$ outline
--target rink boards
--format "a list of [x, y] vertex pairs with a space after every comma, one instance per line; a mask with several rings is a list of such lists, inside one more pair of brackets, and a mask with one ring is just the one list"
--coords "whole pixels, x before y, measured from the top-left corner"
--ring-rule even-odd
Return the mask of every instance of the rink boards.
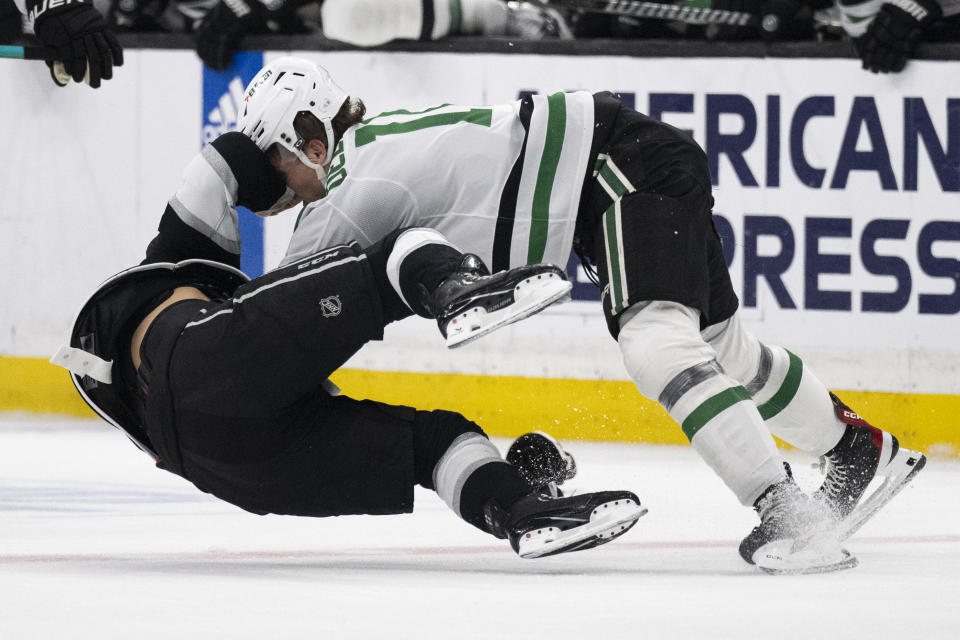
[[[911, 62], [909, 73], [888, 77], [866, 74], [853, 59], [648, 59], [627, 57], [337, 51], [296, 53], [321, 61], [346, 89], [363, 96], [370, 114], [400, 106], [419, 108], [445, 102], [480, 104], [510, 101], [528, 92], [612, 89], [637, 108], [689, 132], [705, 148], [715, 182], [717, 221], [746, 326], [767, 341], [788, 346], [865, 417], [904, 435], [903, 442], [956, 454], [960, 447], [960, 111], [960, 62]], [[77, 305], [99, 281], [139, 260], [183, 167], [202, 144], [235, 122], [236, 97], [252, 70], [279, 53], [247, 54], [238, 68], [222, 74], [204, 73], [191, 51], [130, 51], [115, 80], [96, 93], [82, 86], [57, 91], [41, 71], [23, 62], [0, 61], [0, 78], [24, 90], [0, 106], [5, 121], [26, 123], [9, 133], [7, 158], [0, 179], [6, 202], [0, 221], [1, 294], [7, 302], [0, 310], [0, 410], [83, 414], [64, 373], [43, 362], [62, 342]], [[335, 379], [348, 394], [420, 406], [458, 408], [493, 433], [506, 435], [532, 427], [547, 428], [564, 437], [680, 443], [684, 437], [656, 405], [641, 398], [626, 376], [615, 344], [606, 333], [590, 286], [574, 271], [576, 301], [461, 352], [446, 353], [429, 322], [414, 320], [389, 328], [387, 340], [362, 350]], [[241, 218], [246, 269], [251, 275], [275, 265], [282, 255], [293, 223], [289, 214], [264, 225], [250, 216]], [[46, 140], [70, 140], [53, 155], [34, 141], [41, 122]]]

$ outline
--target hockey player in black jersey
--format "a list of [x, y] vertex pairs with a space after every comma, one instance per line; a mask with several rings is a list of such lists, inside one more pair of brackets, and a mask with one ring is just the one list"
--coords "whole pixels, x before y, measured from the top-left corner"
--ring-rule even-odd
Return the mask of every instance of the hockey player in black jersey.
[[403, 229], [364, 251], [355, 243], [334, 246], [250, 281], [240, 272], [234, 208], [219, 206], [218, 195], [230, 192], [232, 201], [257, 210], [269, 209], [285, 191], [284, 181], [253, 142], [237, 132], [215, 139], [186, 170], [182, 187], [171, 200], [142, 263], [109, 279], [95, 291], [76, 319], [69, 343], [52, 360], [68, 369], [81, 396], [101, 417], [122, 430], [161, 467], [187, 479], [203, 490], [251, 512], [314, 516], [412, 512], [414, 484], [435, 490], [460, 518], [493, 535], [507, 539], [519, 555], [529, 558], [594, 547], [626, 532], [645, 511], [631, 491], [605, 491], [569, 497], [551, 497], [520, 468], [503, 460], [479, 426], [453, 411], [423, 411], [338, 395], [328, 376], [369, 340], [381, 339], [385, 324], [415, 313], [436, 319], [448, 340], [459, 331], [471, 339], [564, 298], [570, 285], [557, 267], [533, 265], [489, 275], [475, 257], [462, 254], [433, 229]]
[[[894, 435], [869, 425], [833, 397], [799, 357], [779, 346], [764, 343], [743, 328], [720, 241], [712, 220], [712, 187], [705, 153], [687, 134], [623, 106], [611, 93], [560, 92], [493, 106], [446, 105], [416, 110], [395, 109], [333, 130], [342, 114], [356, 111], [362, 103], [339, 88], [323, 69], [305, 60], [283, 57], [266, 66], [249, 85], [237, 128], [267, 150], [305, 204], [283, 262], [295, 262], [319, 248], [351, 238], [371, 247], [404, 225], [432, 227], [497, 270], [542, 262], [564, 264], [573, 248], [596, 278], [609, 331], [618, 342], [626, 369], [642, 394], [660, 403], [690, 440], [694, 449], [745, 505], [754, 507], [761, 521], [739, 546], [744, 561], [772, 571], [822, 571], [852, 566], [856, 560], [839, 545], [923, 467], [924, 455], [900, 447]], [[810, 496], [796, 485], [770, 433], [827, 462], [824, 485]], [[867, 496], [873, 478], [884, 484]]]

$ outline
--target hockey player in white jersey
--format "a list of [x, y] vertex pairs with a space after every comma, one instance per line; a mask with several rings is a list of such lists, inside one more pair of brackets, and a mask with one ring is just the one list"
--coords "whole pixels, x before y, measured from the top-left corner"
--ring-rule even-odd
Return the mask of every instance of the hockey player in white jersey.
[[[415, 111], [396, 109], [362, 121], [363, 104], [340, 89], [324, 70], [300, 59], [282, 58], [265, 67], [249, 85], [237, 128], [266, 150], [303, 206], [284, 262], [289, 264], [324, 247], [352, 240], [368, 247], [399, 227], [435, 227], [462, 250], [478, 254], [494, 271], [537, 262], [565, 263], [571, 247], [595, 272], [610, 333], [619, 343], [626, 368], [642, 394], [659, 402], [681, 427], [696, 451], [745, 505], [755, 507], [761, 522], [739, 546], [742, 558], [772, 572], [823, 571], [853, 566], [856, 561], [840, 544], [924, 466], [924, 455], [900, 448], [895, 437], [866, 423], [831, 394], [798, 357], [781, 347], [763, 343], [742, 328], [719, 238], [713, 227], [711, 185], [705, 154], [686, 134], [624, 107], [613, 94], [577, 92], [535, 95], [513, 103], [493, 106], [443, 106]], [[770, 433], [829, 463], [822, 486], [810, 496], [799, 490]], [[886, 481], [864, 500], [867, 486], [875, 477]], [[279, 130], [283, 133], [266, 140], [262, 132]]]

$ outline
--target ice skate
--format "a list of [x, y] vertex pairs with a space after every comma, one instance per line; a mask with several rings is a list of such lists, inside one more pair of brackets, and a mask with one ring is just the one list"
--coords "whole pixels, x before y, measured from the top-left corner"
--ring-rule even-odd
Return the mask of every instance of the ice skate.
[[461, 261], [458, 271], [443, 281], [436, 290], [425, 297], [424, 305], [437, 318], [438, 324], [449, 348], [458, 347], [481, 337], [501, 327], [532, 315], [552, 304], [568, 297], [572, 286], [561, 269], [552, 265], [528, 265], [490, 275], [480, 259], [473, 254], [466, 254]]
[[507, 538], [515, 551], [523, 558], [535, 558], [592, 548], [610, 541], [626, 533], [648, 510], [640, 504], [636, 495], [628, 491], [605, 491], [568, 497], [553, 497], [540, 493], [533, 493], [521, 499], [507, 512], [492, 500], [485, 506], [485, 517], [489, 531], [499, 538]]
[[[900, 447], [897, 438], [891, 434], [872, 426], [842, 403], [835, 395], [831, 394], [837, 414], [847, 427], [838, 445], [824, 455], [826, 470], [824, 481], [813, 497], [831, 509], [840, 521], [837, 538], [842, 541], [848, 538], [895, 496], [925, 466], [926, 460], [924, 454]], [[879, 486], [864, 498], [868, 487], [875, 478], [880, 480]]]
[[563, 495], [558, 487], [576, 475], [577, 469], [574, 458], [555, 439], [540, 430], [520, 435], [510, 446], [506, 456], [506, 461], [517, 467], [521, 477], [534, 491], [545, 491], [555, 498]]
[[746, 562], [756, 565], [765, 572], [775, 574], [817, 573], [835, 571], [856, 566], [857, 559], [841, 546], [836, 537], [836, 521], [825, 507], [802, 492], [789, 475], [785, 480], [770, 486], [758, 499], [754, 506], [761, 520], [761, 524], [754, 528], [742, 541], [739, 548], [740, 555]]

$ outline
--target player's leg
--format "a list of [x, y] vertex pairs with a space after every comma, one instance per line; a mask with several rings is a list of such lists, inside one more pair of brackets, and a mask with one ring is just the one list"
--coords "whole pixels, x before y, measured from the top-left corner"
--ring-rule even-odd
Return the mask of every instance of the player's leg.
[[[658, 401], [681, 427], [694, 449], [735, 494], [742, 504], [755, 508], [762, 522], [742, 541], [740, 555], [750, 564], [769, 557], [770, 545], [810, 540], [814, 532], [834, 524], [830, 514], [800, 490], [793, 480], [756, 407], [739, 381], [727, 375], [717, 362], [715, 351], [699, 336], [699, 317], [696, 311], [673, 302], [637, 303], [622, 315], [619, 342], [627, 369], [642, 394]], [[826, 551], [819, 551], [817, 556], [803, 559], [802, 565], [812, 564], [822, 571], [826, 567], [839, 568], [847, 555], [834, 544]]]
[[419, 412], [414, 438], [417, 483], [425, 487], [433, 489], [460, 518], [497, 537], [508, 539], [513, 548], [521, 557], [532, 558], [591, 548], [622, 535], [646, 512], [635, 495], [628, 491], [605, 491], [569, 497], [557, 497], [532, 486], [519, 467], [502, 459], [498, 450], [475, 424], [456, 413], [436, 411], [428, 413]]
[[702, 188], [693, 183], [688, 190], [693, 197], [684, 199], [636, 191], [629, 182], [629, 170], [620, 169], [614, 158], [607, 158], [598, 178], [614, 185], [609, 191], [617, 195], [602, 217], [594, 251], [603, 292], [602, 301], [610, 332], [618, 341], [626, 369], [642, 394], [659, 402], [679, 425], [703, 459], [710, 465], [744, 505], [752, 505], [766, 488], [786, 478], [782, 459], [760, 416], [740, 383], [726, 374], [717, 363], [715, 349], [700, 336], [702, 310], [710, 309], [710, 275], [704, 252], [711, 232], [708, 215], [694, 208], [705, 204]]
[[[534, 557], [591, 548], [624, 534], [645, 511], [630, 491], [606, 491], [569, 498], [555, 498], [532, 489], [514, 465], [506, 462], [478, 425], [456, 413], [445, 411], [422, 411], [370, 401], [359, 401], [343, 396], [329, 397], [321, 393], [303, 403], [297, 410], [263, 418], [263, 425], [238, 423], [228, 414], [213, 419], [209, 405], [201, 429], [187, 428], [191, 435], [181, 439], [187, 477], [200, 487], [232, 503], [254, 512], [310, 516], [365, 514], [379, 515], [412, 512], [415, 484], [434, 490], [459, 518], [489, 534], [506, 539], [521, 557]], [[253, 447], [238, 441], [264, 433], [274, 434], [268, 441]]]
[[491, 274], [476, 255], [459, 253], [436, 229], [412, 228], [391, 234], [385, 241], [392, 243], [389, 254], [376, 246], [368, 251], [375, 275], [381, 272], [376, 263], [375, 255], [388, 256], [384, 269], [392, 288], [398, 292], [407, 306], [419, 315], [436, 319], [448, 347], [457, 347], [477, 339], [497, 329], [532, 315], [553, 304], [567, 299], [572, 286], [562, 269], [552, 265], [527, 265]]
[[[364, 252], [355, 244], [333, 247], [259, 277], [237, 289], [231, 299], [211, 305], [186, 325], [178, 341], [183, 352], [204, 363], [204, 375], [195, 380], [199, 393], [228, 393], [237, 397], [237, 411], [248, 414], [288, 406], [320, 386], [326, 378], [369, 340], [382, 338], [384, 325], [415, 312], [434, 317], [433, 309], [441, 306], [440, 319], [445, 325], [461, 316], [461, 311], [478, 309], [471, 324], [473, 338], [526, 316], [559, 299], [557, 288], [524, 284], [529, 280], [562, 284], [568, 292], [570, 284], [556, 275], [554, 267], [534, 265], [489, 276], [464, 274], [465, 256], [432, 229], [409, 229], [396, 232]], [[488, 301], [494, 301], [499, 308], [484, 314]], [[216, 381], [232, 379], [229, 389]], [[514, 295], [521, 287], [527, 295]]]
[[739, 382], [727, 375], [717, 363], [715, 351], [699, 337], [699, 315], [695, 310], [674, 302], [639, 302], [622, 314], [618, 341], [627, 371], [643, 395], [659, 402], [681, 428], [697, 452], [727, 485], [744, 505], [751, 506], [768, 487], [787, 478], [783, 461], [756, 408]]
[[717, 350], [719, 362], [731, 376], [741, 381], [751, 396], [771, 432], [787, 442], [811, 454], [824, 457], [827, 463], [824, 481], [814, 494], [814, 498], [823, 502], [841, 519], [847, 519], [860, 502], [874, 478], [883, 478], [886, 484], [882, 494], [872, 493], [866, 507], [872, 514], [884, 504], [924, 466], [925, 458], [922, 454], [902, 448], [894, 435], [871, 425], [850, 409], [818, 379], [799, 357], [779, 346], [765, 344], [743, 329], [738, 316], [734, 316], [725, 321], [706, 328], [702, 335]]
[[[762, 546], [779, 540], [800, 538], [830, 518], [794, 485], [765, 423], [740, 382], [727, 374], [717, 362], [717, 354], [699, 333], [705, 317], [731, 315], [736, 307], [736, 296], [711, 296], [712, 276], [706, 259], [708, 243], [716, 240], [706, 208], [708, 199], [700, 185], [692, 185], [688, 197], [677, 198], [628, 190], [607, 209], [601, 222], [598, 272], [604, 289], [603, 302], [611, 333], [618, 338], [625, 366], [642, 394], [659, 402], [680, 425], [695, 450], [744, 504], [756, 508], [762, 522], [740, 553], [750, 563]], [[836, 564], [835, 556], [823, 562]], [[759, 508], [772, 503], [776, 508]]]

